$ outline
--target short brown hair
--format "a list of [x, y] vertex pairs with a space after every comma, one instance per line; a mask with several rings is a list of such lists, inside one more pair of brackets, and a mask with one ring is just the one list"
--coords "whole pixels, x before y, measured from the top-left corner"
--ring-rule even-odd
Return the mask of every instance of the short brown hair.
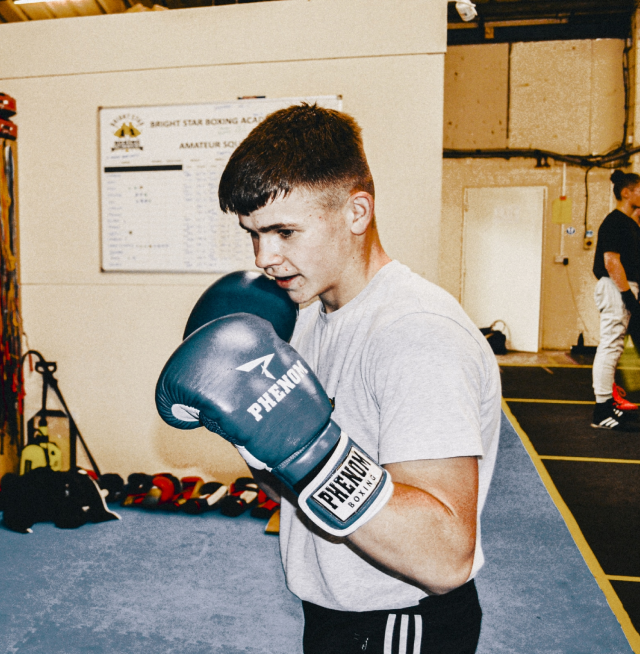
[[313, 191], [328, 191], [327, 200], [335, 200], [337, 192], [365, 191], [374, 196], [374, 184], [364, 151], [360, 127], [352, 117], [338, 111], [304, 103], [279, 110], [267, 116], [240, 144], [231, 156], [221, 177], [219, 187], [219, 200], [222, 211], [245, 216], [263, 207], [278, 196], [284, 197], [297, 188]]

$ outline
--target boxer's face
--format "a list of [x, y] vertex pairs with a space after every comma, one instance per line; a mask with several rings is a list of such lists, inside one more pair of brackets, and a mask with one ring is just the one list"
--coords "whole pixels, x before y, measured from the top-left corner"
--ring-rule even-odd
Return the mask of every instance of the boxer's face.
[[628, 189], [629, 193], [629, 200], [634, 210], [640, 209], [640, 184], [638, 184], [634, 187]]
[[323, 205], [321, 194], [296, 189], [284, 198], [279, 198], [247, 216], [239, 216], [240, 225], [251, 234], [257, 266], [276, 279], [279, 286], [287, 291], [291, 299], [297, 303], [307, 302], [317, 295], [336, 294], [344, 280], [348, 263], [352, 257], [353, 237], [349, 225], [349, 213], [347, 205], [328, 209]]

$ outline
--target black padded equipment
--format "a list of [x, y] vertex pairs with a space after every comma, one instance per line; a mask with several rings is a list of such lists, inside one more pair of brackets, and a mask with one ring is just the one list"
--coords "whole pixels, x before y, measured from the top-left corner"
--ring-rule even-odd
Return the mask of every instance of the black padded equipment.
[[44, 467], [35, 469], [22, 476], [6, 473], [2, 480], [4, 503], [3, 522], [10, 530], [26, 534], [35, 523], [53, 521], [57, 527], [66, 529], [79, 527], [89, 522], [97, 523], [120, 518], [117, 514], [108, 510], [97, 483], [86, 473], [80, 470], [61, 472]]
[[220, 502], [219, 507], [222, 514], [229, 517], [237, 517], [249, 509], [251, 509], [258, 504], [259, 487], [252, 478], [242, 477], [236, 480], [230, 487], [230, 494], [224, 497]]
[[198, 497], [188, 499], [182, 506], [182, 510], [186, 513], [194, 515], [217, 509], [222, 498], [216, 502], [210, 504], [209, 502], [214, 500], [213, 495], [223, 487], [221, 482], [206, 482], [200, 489]]
[[128, 495], [135, 495], [146, 494], [151, 488], [153, 484], [153, 476], [143, 473], [133, 473], [128, 476], [128, 481], [124, 488], [125, 494]]
[[124, 496], [124, 481], [120, 475], [115, 473], [108, 473], [101, 475], [98, 479], [98, 483], [99, 487], [108, 491], [108, 494], [106, 498], [106, 503], [112, 503], [121, 501]]

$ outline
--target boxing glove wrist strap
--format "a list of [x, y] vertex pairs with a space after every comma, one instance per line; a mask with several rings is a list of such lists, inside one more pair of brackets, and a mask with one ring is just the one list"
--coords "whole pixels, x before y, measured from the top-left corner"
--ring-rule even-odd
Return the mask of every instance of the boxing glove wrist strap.
[[319, 433], [312, 438], [306, 445], [283, 461], [272, 471], [278, 476], [298, 494], [300, 493], [326, 463], [340, 441], [341, 429], [335, 422], [329, 420]]
[[309, 519], [330, 534], [341, 537], [349, 535], [376, 515], [386, 504], [393, 492], [393, 484], [389, 473], [377, 464], [350, 439], [343, 431], [331, 455], [317, 474], [300, 493], [298, 502], [301, 509]]

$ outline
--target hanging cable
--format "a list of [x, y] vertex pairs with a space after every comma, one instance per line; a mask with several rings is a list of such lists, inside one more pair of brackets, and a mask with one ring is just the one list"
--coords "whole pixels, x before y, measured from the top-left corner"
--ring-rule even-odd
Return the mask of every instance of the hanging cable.
[[585, 172], [584, 182], [585, 188], [585, 203], [584, 224], [585, 234], [588, 227], [588, 210], [589, 198], [588, 175], [592, 167], [588, 167]]
[[603, 155], [577, 155], [563, 154], [540, 149], [481, 149], [469, 150], [443, 149], [443, 157], [452, 159], [471, 158], [496, 158], [508, 160], [515, 158], [529, 158], [537, 160], [537, 167], [548, 167], [547, 160], [551, 159], [557, 161], [584, 168], [592, 168], [596, 167], [609, 168], [624, 167], [628, 165], [631, 156], [640, 152], [640, 147], [630, 148], [618, 147]]
[[496, 158], [508, 160], [512, 158], [527, 158], [536, 159], [536, 168], [547, 167], [549, 159], [588, 169], [596, 167], [605, 168], [614, 168], [625, 167], [629, 165], [631, 156], [640, 152], [640, 147], [629, 148], [627, 142], [630, 117], [630, 84], [629, 55], [631, 48], [631, 38], [627, 38], [622, 59], [624, 94], [624, 113], [623, 136], [621, 144], [607, 153], [596, 155], [583, 155], [565, 154], [539, 149], [474, 149], [470, 150], [450, 149], [443, 149], [443, 157], [455, 159], [460, 158]]

